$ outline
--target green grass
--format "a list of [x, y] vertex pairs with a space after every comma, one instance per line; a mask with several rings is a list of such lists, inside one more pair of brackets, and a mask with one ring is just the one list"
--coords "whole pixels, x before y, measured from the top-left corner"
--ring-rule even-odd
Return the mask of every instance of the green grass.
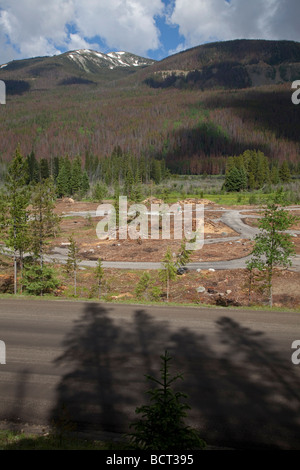
[[[274, 196], [275, 193], [262, 193], [261, 191], [249, 192], [241, 192], [223, 193], [220, 191], [215, 191], [213, 192], [203, 192], [203, 198], [211, 201], [215, 203], [223, 206], [242, 205], [249, 205], [258, 206], [266, 202], [270, 197]], [[192, 191], [194, 192], [184, 191], [171, 190], [167, 195], [157, 194], [157, 197], [162, 198], [165, 203], [173, 204], [180, 200], [185, 199], [200, 199], [202, 196], [199, 191]], [[251, 204], [251, 199], [253, 199], [253, 195], [256, 200], [255, 204]]]
[[249, 306], [234, 306], [226, 307], [209, 304], [192, 302], [188, 303], [184, 302], [149, 301], [133, 299], [127, 299], [111, 300], [102, 298], [100, 301], [98, 297], [90, 298], [85, 298], [77, 296], [61, 297], [46, 295], [42, 297], [38, 296], [34, 296], [17, 294], [18, 295], [10, 294], [0, 294], [0, 299], [34, 300], [41, 301], [56, 301], [65, 302], [74, 301], [87, 303], [86, 302], [92, 303], [95, 302], [110, 304], [136, 305], [141, 306], [174, 307], [181, 307], [203, 309], [203, 308], [218, 309], [222, 310], [226, 309], [227, 311], [232, 310], [237, 311], [241, 310], [256, 311], [285, 312], [296, 313], [300, 313], [298, 308], [293, 309], [285, 307], [269, 307], [268, 305], [256, 304]]

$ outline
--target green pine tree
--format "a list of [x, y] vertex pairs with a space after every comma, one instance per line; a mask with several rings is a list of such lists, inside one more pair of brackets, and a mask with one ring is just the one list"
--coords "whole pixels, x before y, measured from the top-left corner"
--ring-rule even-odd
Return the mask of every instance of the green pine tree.
[[71, 183], [70, 181], [71, 188], [71, 194], [78, 194], [79, 192], [82, 188], [82, 180], [83, 176], [82, 169], [81, 159], [78, 155], [74, 160], [72, 164], [71, 171]]
[[161, 162], [158, 160], [156, 159], [152, 161], [151, 178], [152, 179], [154, 180], [155, 184], [159, 184], [161, 182], [162, 178], [162, 169]]
[[42, 181], [47, 180], [50, 176], [50, 170], [48, 160], [44, 158], [43, 157], [40, 161], [40, 180]]
[[34, 264], [27, 267], [25, 264], [25, 270], [23, 283], [26, 293], [30, 295], [42, 295], [51, 293], [59, 286], [59, 282], [55, 275], [55, 271], [46, 265], [42, 266]]
[[27, 156], [27, 160], [28, 178], [27, 183], [32, 183], [30, 182], [37, 183], [39, 180], [40, 168], [34, 152], [33, 151]]
[[87, 173], [85, 169], [82, 174], [80, 186], [81, 193], [84, 195], [89, 191], [90, 187], [89, 178]]
[[297, 219], [282, 207], [284, 202], [281, 194], [279, 191], [273, 200], [269, 202], [259, 223], [260, 232], [255, 238], [255, 244], [252, 253], [252, 258], [247, 263], [248, 269], [256, 269], [266, 272], [267, 286], [268, 291], [269, 305], [273, 306], [273, 298], [272, 289], [274, 268], [277, 266], [286, 267], [291, 265], [291, 261], [290, 257], [295, 253], [295, 248], [290, 234], [286, 232], [293, 224]]
[[240, 169], [235, 166], [233, 166], [226, 175], [224, 185], [224, 189], [229, 192], [237, 192], [246, 189], [247, 183], [247, 176], [244, 168]]
[[[14, 157], [8, 168], [5, 186], [5, 219], [4, 226], [6, 230], [6, 234], [5, 243], [7, 247], [13, 250], [14, 264], [14, 293], [17, 294], [17, 260], [19, 259], [21, 275], [22, 277], [23, 261], [23, 255], [29, 245], [28, 214], [28, 206], [30, 198], [30, 192], [26, 182], [28, 179], [28, 167], [27, 162], [23, 157], [18, 146]], [[22, 283], [21, 288], [22, 291]]]
[[72, 193], [71, 178], [71, 166], [70, 162], [67, 157], [63, 159], [60, 159], [59, 166], [59, 172], [56, 181], [56, 189], [58, 197], [68, 196]]
[[29, 221], [30, 231], [30, 244], [33, 252], [36, 257], [39, 258], [41, 268], [43, 268], [43, 264], [45, 248], [49, 241], [49, 238], [55, 237], [59, 229], [59, 222], [60, 218], [54, 213], [55, 203], [55, 189], [52, 180], [48, 179], [40, 183], [37, 183], [33, 189], [31, 201], [30, 222]]
[[101, 299], [102, 281], [103, 283], [104, 273], [103, 264], [101, 259], [99, 257], [95, 270], [95, 277], [97, 281], [98, 287], [98, 293], [99, 299]]
[[173, 388], [174, 383], [179, 380], [183, 380], [183, 376], [179, 373], [173, 376], [170, 373], [170, 362], [172, 358], [166, 350], [164, 355], [160, 356], [161, 361], [160, 378], [158, 379], [150, 375], [146, 375], [147, 380], [153, 383], [153, 387], [146, 393], [150, 396], [150, 404], [144, 405], [136, 408], [136, 414], [142, 417], [130, 424], [130, 428], [134, 428], [134, 431], [128, 435], [132, 445], [135, 449], [151, 451], [162, 451], [179, 452], [191, 450], [200, 450], [205, 448], [206, 444], [200, 437], [198, 432], [185, 424], [186, 412], [192, 408], [187, 403], [182, 400], [187, 400], [187, 396], [184, 392], [175, 391]]
[[177, 254], [177, 259], [176, 264], [178, 268], [181, 267], [185, 267], [190, 261], [190, 259], [192, 252], [191, 250], [187, 250], [186, 247], [186, 240], [182, 240], [180, 249], [179, 250]]
[[140, 299], [145, 295], [147, 295], [149, 289], [153, 284], [152, 280], [151, 282], [151, 277], [149, 273], [145, 272], [144, 272], [141, 277], [137, 285], [135, 290], [135, 294], [138, 299]]
[[291, 175], [288, 163], [285, 159], [280, 167], [279, 172], [279, 174], [280, 180], [285, 183], [289, 183], [291, 179]]
[[169, 299], [170, 281], [174, 280], [176, 277], [177, 269], [175, 264], [173, 260], [172, 253], [169, 247], [168, 247], [167, 251], [162, 261], [163, 268], [159, 272], [159, 276], [162, 282], [166, 283], [166, 287], [167, 301], [169, 301]]
[[116, 222], [116, 227], [119, 227], [119, 222], [120, 208], [120, 204], [119, 200], [120, 196], [120, 188], [118, 184], [116, 183], [114, 191], [114, 201], [113, 205], [115, 210]]
[[280, 180], [279, 174], [279, 170], [277, 165], [273, 165], [271, 171], [270, 177], [271, 181], [271, 183], [275, 185], [279, 184]]
[[69, 238], [69, 244], [67, 261], [66, 266], [66, 272], [73, 275], [74, 285], [74, 294], [76, 297], [77, 293], [77, 276], [78, 266], [80, 262], [78, 255], [79, 255], [79, 249], [77, 244], [72, 235]]
[[107, 196], [108, 191], [107, 187], [104, 183], [102, 184], [98, 182], [97, 182], [95, 186], [93, 187], [92, 192], [92, 198], [98, 202], [102, 203], [104, 198]]
[[133, 199], [133, 195], [134, 179], [133, 174], [131, 169], [130, 167], [127, 171], [124, 184], [124, 192], [126, 196], [130, 199]]

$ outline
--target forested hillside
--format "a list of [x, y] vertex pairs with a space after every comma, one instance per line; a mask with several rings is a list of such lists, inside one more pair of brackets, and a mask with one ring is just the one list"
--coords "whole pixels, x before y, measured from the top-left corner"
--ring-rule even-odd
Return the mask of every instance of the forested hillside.
[[236, 89], [284, 83], [298, 79], [300, 75], [300, 44], [292, 41], [235, 40], [234, 40], [233, 41], [219, 42], [202, 45], [179, 53], [160, 61], [141, 73], [148, 85], [155, 88], [169, 88], [167, 87], [209, 89], [213, 88]]
[[[247, 150], [262, 151], [269, 159], [271, 165], [279, 166], [286, 160], [292, 172], [299, 173], [300, 136], [299, 131], [299, 108], [291, 102], [291, 82], [241, 89], [213, 89], [203, 90], [198, 87], [184, 88], [152, 88], [144, 83], [145, 75], [163, 66], [163, 61], [117, 79], [115, 74], [103, 81], [94, 79], [95, 75], [82, 75], [73, 80], [69, 77], [57, 86], [47, 86], [48, 75], [44, 82], [45, 88], [15, 89], [15, 94], [7, 95], [7, 104], [0, 107], [0, 157], [3, 163], [11, 159], [18, 144], [23, 155], [29, 155], [32, 151], [38, 160], [45, 159], [50, 162], [55, 158], [71, 158], [80, 157], [83, 165], [86, 160], [93, 161], [110, 157], [117, 147], [123, 154], [142, 161], [160, 160], [172, 173], [195, 174], [225, 174], [227, 157], [243, 154]], [[245, 48], [244, 42], [233, 41], [219, 45], [206, 45], [166, 59], [167, 64], [182, 68], [193, 65], [186, 62], [187, 57], [192, 57], [201, 50], [203, 54], [202, 63], [224, 59], [242, 59]], [[282, 41], [281, 49], [267, 41], [256, 41], [254, 49], [243, 62], [258, 60], [265, 54], [265, 61], [271, 66], [299, 60], [299, 44]], [[115, 71], [106, 67], [106, 74]], [[5, 76], [1, 68], [0, 79]], [[14, 64], [19, 74], [21, 68]], [[234, 43], [239, 44], [238, 48], [234, 49]], [[33, 83], [36, 77], [30, 77]]]

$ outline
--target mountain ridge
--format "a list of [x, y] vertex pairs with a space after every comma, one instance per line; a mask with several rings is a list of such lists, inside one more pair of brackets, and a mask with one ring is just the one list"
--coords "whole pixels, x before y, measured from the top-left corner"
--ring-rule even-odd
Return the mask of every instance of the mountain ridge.
[[[268, 85], [280, 84], [299, 79], [300, 75], [300, 43], [294, 41], [254, 40], [239, 39], [230, 41], [222, 41], [200, 45], [172, 55], [160, 61], [156, 61], [123, 51], [104, 53], [88, 49], [79, 49], [65, 52], [55, 56], [36, 57], [31, 59], [15, 60], [0, 66], [0, 79], [27, 81], [27, 85], [20, 86], [21, 90], [50, 88], [61, 85], [90, 85], [101, 82], [107, 83], [133, 75], [139, 84], [143, 83], [154, 88], [167, 88], [171, 87], [208, 89], [217, 88], [237, 89]], [[7, 93], [10, 94], [10, 82]]]
[[280, 84], [300, 78], [300, 42], [280, 40], [262, 40], [240, 39], [228, 41], [214, 42], [191, 48], [168, 57], [154, 64], [149, 70], [145, 71], [142, 75], [147, 84], [155, 88], [167, 88], [172, 86], [184, 88], [194, 87], [203, 89], [220, 88], [248, 88], [258, 86]]
[[[7, 67], [0, 69], [0, 78], [6, 82], [8, 94], [6, 107], [1, 106], [0, 147], [0, 172], [2, 160], [9, 160], [15, 151], [16, 145], [20, 143], [22, 153], [26, 155], [33, 151], [40, 158], [53, 159], [56, 155], [74, 157], [79, 155], [84, 159], [86, 155], [101, 159], [109, 156], [119, 147], [126, 156], [164, 159], [171, 172], [190, 174], [218, 174], [225, 171], [226, 160], [229, 156], [238, 155], [249, 149], [261, 151], [279, 165], [285, 159], [294, 165], [298, 165], [300, 152], [299, 119], [299, 108], [292, 103], [291, 77], [300, 78], [300, 43], [241, 40], [197, 47], [148, 66], [123, 65], [110, 69], [111, 59], [124, 61], [124, 54], [114, 53], [105, 66], [99, 67], [95, 72], [87, 73], [74, 59], [66, 57], [36, 58], [29, 61], [12, 62], [7, 71]], [[146, 82], [148, 78], [156, 79], [160, 84], [154, 89]], [[249, 78], [249, 69], [256, 66], [256, 82]], [[167, 71], [165, 78], [158, 78], [154, 73]], [[177, 74], [176, 70], [184, 70], [184, 76]], [[84, 50], [78, 50], [81, 57], [85, 54]], [[89, 67], [96, 64], [91, 60]]]
[[154, 64], [154, 60], [145, 58], [125, 51], [113, 52], [106, 54], [101, 52], [88, 49], [77, 49], [79, 50], [68, 51], [58, 55], [50, 56], [37, 57], [19, 60], [14, 60], [0, 66], [0, 79], [8, 80], [8, 94], [18, 94], [18, 89], [21, 93], [30, 89], [39, 89], [52, 88], [61, 85], [84, 84], [88, 85], [103, 81], [119, 79], [133, 73], [138, 69]]

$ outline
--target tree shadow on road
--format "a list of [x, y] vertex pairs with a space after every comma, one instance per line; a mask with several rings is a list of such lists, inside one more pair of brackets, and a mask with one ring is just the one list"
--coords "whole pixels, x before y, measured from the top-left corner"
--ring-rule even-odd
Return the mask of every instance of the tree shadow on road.
[[232, 447], [299, 449], [300, 415], [300, 374], [292, 363], [289, 349], [285, 357], [277, 353], [271, 341], [261, 332], [245, 327], [228, 317], [220, 317], [216, 324], [218, 334], [216, 344], [220, 350], [217, 355], [213, 346], [199, 340], [198, 335], [190, 331], [179, 332], [175, 335], [177, 350], [172, 351], [179, 366], [187, 379], [184, 384], [191, 398], [190, 403], [197, 417], [197, 421], [207, 440]]
[[[50, 418], [56, 420], [62, 408], [66, 407], [79, 429], [119, 432], [127, 432], [129, 423], [135, 418], [135, 408], [145, 403], [148, 386], [144, 374], [157, 375], [160, 367], [160, 356], [167, 349], [173, 358], [171, 372], [182, 372], [185, 380], [175, 385], [182, 391], [188, 393], [188, 402], [192, 408], [188, 415], [188, 423], [199, 429], [202, 437], [210, 444], [241, 448], [268, 448], [299, 449], [300, 416], [299, 375], [296, 367], [291, 364], [289, 353], [284, 357], [275, 351], [275, 346], [263, 333], [247, 328], [230, 318], [220, 316], [215, 325], [214, 334], [209, 337], [192, 328], [178, 329], [175, 322], [162, 320], [148, 313], [146, 308], [132, 308], [132, 313], [126, 317], [112, 307], [88, 303], [82, 315], [65, 339], [63, 346], [64, 352], [56, 361], [58, 369], [62, 368], [63, 376], [57, 390], [57, 401]], [[201, 311], [199, 311], [199, 326], [201, 326]]]

